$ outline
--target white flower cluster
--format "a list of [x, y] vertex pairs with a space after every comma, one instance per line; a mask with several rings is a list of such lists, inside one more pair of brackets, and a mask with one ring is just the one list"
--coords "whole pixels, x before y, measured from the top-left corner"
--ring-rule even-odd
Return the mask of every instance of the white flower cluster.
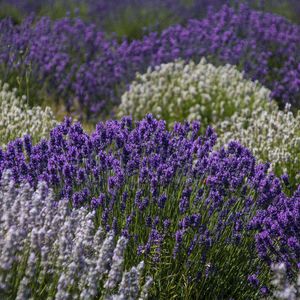
[[0, 299], [54, 299], [58, 300], [69, 299], [116, 299], [120, 300], [131, 299], [146, 299], [152, 280], [149, 276], [143, 285], [142, 281], [144, 264], [142, 263], [127, 272], [123, 271], [124, 252], [126, 248], [127, 240], [121, 236], [115, 246], [115, 235], [110, 231], [107, 235], [102, 228], [95, 226], [94, 213], [84, 208], [78, 209], [71, 209], [67, 200], [54, 201], [51, 192], [44, 183], [40, 183], [37, 189], [33, 190], [28, 184], [22, 184], [18, 188], [11, 180], [11, 175], [7, 172], [2, 175], [0, 190]]
[[253, 110], [259, 107], [263, 107], [268, 104], [270, 97], [270, 91], [259, 84], [245, 79], [243, 73], [239, 72], [235, 66], [228, 65], [216, 67], [208, 62], [203, 58], [198, 65], [192, 61], [188, 63], [180, 60], [158, 66], [153, 69], [149, 68], [145, 74], [137, 74], [136, 79], [131, 85], [128, 91], [123, 95], [118, 114], [119, 116], [130, 115], [136, 119], [140, 119], [148, 113], [152, 113], [155, 117], [165, 119], [168, 124], [172, 124], [174, 121], [193, 120], [200, 120], [204, 126], [208, 125], [217, 124], [236, 113], [244, 109]]
[[273, 285], [275, 289], [273, 293], [274, 299], [283, 300], [296, 300], [300, 298], [300, 274], [299, 272], [297, 283], [295, 284], [291, 284], [288, 280], [287, 276], [286, 267], [282, 262], [281, 264], [277, 264], [272, 266], [272, 268], [274, 275], [272, 282], [272, 286]]
[[17, 89], [9, 90], [9, 84], [2, 84], [0, 80], [0, 146], [3, 146], [13, 139], [21, 137], [25, 134], [31, 134], [34, 143], [41, 138], [45, 137], [56, 124], [56, 122], [52, 110], [48, 107], [44, 110], [38, 106], [31, 108], [27, 105], [25, 96], [19, 97], [16, 95]]
[[270, 162], [272, 169], [278, 174], [287, 173], [293, 181], [298, 182], [300, 178], [300, 111], [295, 117], [287, 105], [285, 111], [280, 111], [273, 101], [268, 109], [258, 108], [254, 112], [242, 113], [239, 115], [235, 114], [231, 119], [223, 122], [221, 126], [218, 144], [221, 146], [232, 140], [237, 140], [245, 146], [249, 148], [258, 159], [263, 162]]

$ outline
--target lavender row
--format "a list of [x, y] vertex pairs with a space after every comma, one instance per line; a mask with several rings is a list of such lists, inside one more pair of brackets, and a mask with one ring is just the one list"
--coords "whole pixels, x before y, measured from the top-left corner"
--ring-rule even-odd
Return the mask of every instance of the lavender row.
[[42, 179], [53, 189], [56, 199], [67, 198], [74, 208], [84, 207], [96, 210], [96, 222], [104, 228], [128, 239], [130, 252], [125, 255], [129, 266], [135, 265], [141, 260], [145, 260], [145, 269], [154, 277], [153, 295], [198, 297], [204, 294], [211, 298], [232, 296], [241, 299], [258, 297], [260, 292], [267, 293], [271, 270], [270, 265], [274, 262], [285, 262], [292, 277], [299, 266], [299, 219], [300, 189], [290, 198], [283, 193], [282, 182], [268, 171], [268, 165], [258, 165], [249, 150], [234, 142], [216, 152], [212, 150], [216, 141], [216, 135], [210, 127], [204, 136], [199, 136], [199, 122], [176, 124], [169, 132], [164, 121], [157, 121], [149, 114], [145, 119], [133, 124], [130, 118], [98, 124], [96, 130], [90, 135], [84, 132], [78, 122], [73, 125], [69, 119], [52, 130], [49, 138], [33, 146], [29, 136], [11, 142], [5, 151], [0, 151], [0, 172], [10, 169], [15, 182], [28, 181], [34, 188]]
[[212, 14], [202, 21], [190, 20], [186, 26], [177, 25], [164, 30], [161, 34], [152, 33], [140, 40], [118, 42], [113, 39], [107, 39], [103, 33], [98, 31], [94, 25], [86, 24], [78, 19], [73, 20], [67, 18], [56, 21], [44, 18], [36, 22], [29, 18], [19, 26], [15, 26], [7, 19], [0, 23], [0, 39], [2, 47], [0, 53], [0, 72], [3, 80], [15, 86], [20, 86], [20, 93], [29, 94], [32, 100], [47, 98], [63, 102], [68, 109], [80, 111], [87, 116], [109, 115], [113, 106], [119, 103], [122, 94], [138, 72], [145, 72], [149, 66], [154, 66], [180, 58], [197, 62], [204, 56], [211, 62], [218, 64], [230, 63], [245, 71], [247, 77], [261, 82], [272, 91], [272, 95], [282, 106], [289, 102], [295, 107], [299, 107], [300, 87], [300, 56], [299, 52], [300, 36], [299, 26], [293, 25], [279, 16], [255, 11], [242, 7], [237, 11], [225, 5], [218, 13]]
[[[29, 17], [19, 26], [14, 26], [11, 21], [7, 19], [0, 22], [0, 39], [2, 47], [0, 55], [0, 67], [3, 80], [19, 87], [20, 94], [26, 94], [29, 101], [33, 104], [39, 103], [41, 99], [52, 97], [57, 101], [62, 100], [69, 111], [79, 100], [81, 109], [89, 103], [96, 105], [99, 112], [103, 107], [104, 101], [96, 91], [93, 98], [81, 88], [81, 84], [83, 73], [86, 81], [90, 76], [90, 87], [98, 88], [97, 85], [102, 86], [101, 90], [102, 96], [111, 94], [110, 90], [113, 86], [108, 86], [106, 78], [101, 78], [101, 73], [95, 79], [86, 66], [90, 64], [96, 65], [96, 58], [103, 58], [102, 73], [107, 69], [107, 76], [114, 70], [112, 58], [112, 49], [119, 47], [116, 41], [106, 39], [103, 32], [97, 31], [95, 25], [85, 23], [79, 19], [74, 20], [66, 18], [53, 22], [47, 17], [40, 19], [36, 24], [34, 18]], [[118, 75], [113, 73], [115, 79]]]

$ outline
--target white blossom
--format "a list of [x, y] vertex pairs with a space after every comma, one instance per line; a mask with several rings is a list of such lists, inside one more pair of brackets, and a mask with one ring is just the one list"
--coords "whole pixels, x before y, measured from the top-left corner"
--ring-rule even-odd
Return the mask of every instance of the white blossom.
[[286, 172], [295, 184], [300, 183], [300, 124], [300, 111], [295, 117], [290, 110], [288, 106], [285, 111], [280, 111], [275, 103], [271, 102], [268, 109], [259, 107], [251, 112], [244, 112], [235, 115], [221, 124], [218, 145], [220, 146], [225, 144], [232, 140], [236, 140], [250, 149], [260, 162], [269, 162], [273, 170], [277, 175], [281, 175]]
[[57, 124], [52, 110], [48, 106], [44, 109], [39, 106], [29, 107], [26, 100], [26, 96], [18, 97], [16, 89], [9, 90], [9, 84], [3, 84], [0, 80], [0, 146], [3, 147], [10, 141], [17, 138], [21, 138], [24, 134], [29, 134], [32, 136], [33, 142], [37, 142], [42, 138], [47, 136], [52, 128]]
[[297, 283], [292, 284], [288, 281], [286, 267], [283, 262], [279, 264], [276, 264], [272, 265], [272, 269], [274, 274], [272, 282], [272, 284], [274, 288], [273, 295], [274, 299], [283, 300], [295, 300], [299, 299], [300, 295], [300, 274], [299, 274]]
[[104, 287], [108, 289], [112, 289], [116, 287], [118, 285], [122, 278], [122, 272], [124, 260], [124, 253], [126, 248], [127, 240], [123, 237], [121, 237], [118, 241], [116, 248], [114, 250], [112, 261], [111, 268], [108, 275], [108, 279], [105, 284]]
[[130, 115], [136, 119], [142, 119], [147, 113], [151, 113], [158, 118], [163, 118], [168, 124], [172, 124], [176, 121], [191, 120], [200, 120], [204, 126], [218, 124], [235, 113], [248, 109], [253, 110], [256, 106], [265, 107], [268, 103], [270, 99], [270, 91], [262, 86], [257, 82], [253, 82], [244, 78], [244, 74], [238, 71], [235, 66], [228, 65], [216, 67], [208, 62], [203, 58], [198, 65], [191, 60], [188, 64], [182, 60], [160, 65], [153, 69], [149, 68], [145, 74], [137, 74], [135, 81], [131, 83], [129, 90], [123, 94], [118, 114], [119, 116]]

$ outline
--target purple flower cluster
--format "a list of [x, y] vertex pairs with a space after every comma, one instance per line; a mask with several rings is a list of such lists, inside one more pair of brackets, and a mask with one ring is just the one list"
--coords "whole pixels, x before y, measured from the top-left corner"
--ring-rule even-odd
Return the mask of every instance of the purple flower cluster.
[[[130, 184], [138, 187], [134, 203], [142, 209], [146, 204], [139, 187], [150, 183], [151, 189], [151, 197], [155, 198], [162, 207], [166, 201], [163, 194], [160, 198], [158, 186], [168, 186], [179, 171], [184, 177], [202, 167], [199, 162], [193, 167], [194, 160], [197, 155], [207, 157], [215, 143], [216, 136], [212, 129], [208, 128], [206, 137], [198, 138], [198, 132], [201, 125], [197, 123], [182, 125], [178, 123], [172, 132], [167, 131], [165, 122], [156, 120], [149, 114], [145, 119], [134, 125], [131, 119], [126, 117], [119, 121], [109, 121], [98, 124], [95, 131], [90, 135], [84, 132], [79, 122], [72, 125], [71, 119], [66, 118], [64, 122], [51, 131], [49, 140], [42, 140], [36, 145], [32, 145], [29, 135], [22, 139], [18, 139], [9, 143], [5, 152], [1, 151], [1, 172], [5, 169], [11, 169], [17, 182], [24, 179], [34, 186], [39, 180], [43, 180], [54, 187], [61, 187], [59, 196], [76, 199], [73, 204], [79, 204], [81, 197], [85, 201], [100, 190], [107, 190], [111, 198], [118, 193], [131, 177], [137, 177], [138, 181]], [[105, 204], [106, 196], [99, 194], [99, 199], [94, 199], [93, 203], [100, 203]], [[126, 191], [122, 198], [125, 203], [131, 191]], [[80, 186], [84, 188], [79, 191]], [[93, 190], [98, 186], [97, 191]]]
[[[102, 72], [113, 75], [116, 80], [118, 77], [118, 67], [112, 64], [111, 57], [113, 48], [117, 47], [116, 42], [107, 40], [102, 32], [97, 31], [95, 26], [91, 24], [86, 24], [79, 19], [74, 19], [66, 18], [53, 22], [47, 17], [42, 18], [35, 23], [34, 18], [29, 17], [19, 26], [14, 26], [11, 21], [7, 19], [0, 22], [0, 40], [2, 46], [0, 56], [0, 66], [2, 66], [2, 78], [6, 81], [11, 82], [16, 76], [30, 80], [30, 87], [38, 97], [41, 91], [48, 93], [57, 100], [63, 98], [67, 107], [74, 106], [74, 102], [79, 101], [81, 108], [88, 107], [89, 102], [97, 106], [98, 113], [103, 107], [103, 98], [110, 95], [109, 87], [105, 78], [100, 76], [94, 77], [93, 70], [100, 63]], [[85, 88], [91, 92], [88, 93], [82, 89], [82, 81], [87, 80]], [[92, 90], [95, 95], [91, 100], [92, 95]]]
[[[212, 150], [217, 138], [212, 128], [207, 128], [205, 136], [199, 136], [200, 123], [175, 124], [173, 130], [168, 131], [164, 121], [157, 121], [149, 114], [145, 119], [134, 124], [130, 118], [124, 118], [120, 121], [109, 121], [98, 124], [95, 131], [90, 135], [84, 132], [79, 123], [72, 124], [71, 120], [67, 119], [53, 130], [49, 139], [32, 146], [30, 136], [10, 142], [5, 151], [0, 151], [0, 175], [9, 168], [15, 181], [27, 180], [34, 187], [42, 180], [47, 182], [53, 189], [58, 199], [68, 198], [74, 207], [86, 206], [97, 210], [97, 220], [107, 231], [111, 230], [130, 239], [132, 249], [137, 250], [138, 260], [142, 255], [146, 261], [151, 261], [155, 264], [170, 265], [174, 268], [173, 260], [182, 262], [176, 266], [184, 268], [192, 283], [202, 279], [217, 280], [218, 276], [231, 277], [238, 285], [247, 283], [249, 272], [256, 273], [259, 263], [255, 250], [254, 231], [248, 230], [248, 225], [258, 208], [265, 209], [283, 197], [279, 179], [267, 173], [268, 166], [255, 164], [255, 159], [249, 150], [234, 142], [216, 152]], [[224, 293], [224, 297], [232, 292], [232, 286], [222, 287], [213, 291], [212, 297]], [[223, 252], [224, 259], [220, 260], [220, 248]], [[200, 261], [202, 264], [190, 264], [194, 260]], [[165, 270], [166, 274], [175, 270]]]
[[251, 228], [259, 230], [259, 232], [256, 236], [256, 242], [257, 250], [261, 258], [265, 260], [270, 264], [276, 262], [285, 263], [287, 269], [295, 275], [300, 269], [300, 186], [291, 198], [288, 198], [283, 194], [266, 209], [258, 211], [256, 215], [251, 222]]
[[29, 77], [32, 91], [42, 90], [56, 99], [63, 99], [68, 108], [75, 108], [78, 101], [82, 111], [89, 115], [93, 113], [109, 114], [113, 105], [119, 102], [120, 96], [135, 76], [136, 72], [145, 72], [149, 66], [153, 66], [172, 61], [177, 58], [199, 61], [203, 56], [215, 64], [229, 63], [236, 65], [246, 73], [247, 77], [258, 80], [272, 90], [272, 96], [282, 104], [289, 102], [299, 108], [300, 86], [300, 28], [275, 15], [254, 11], [244, 6], [236, 10], [225, 5], [218, 13], [211, 14], [204, 20], [190, 20], [186, 26], [174, 25], [160, 33], [152, 33], [140, 40], [118, 42], [113, 39], [106, 39], [103, 33], [97, 31], [95, 26], [85, 24], [78, 19], [72, 20], [66, 18], [55, 22], [45, 17], [35, 23], [31, 18], [27, 19], [19, 26], [15, 26], [7, 20], [0, 21], [0, 41], [2, 46], [0, 53], [0, 68], [2, 79], [11, 83], [18, 77]]

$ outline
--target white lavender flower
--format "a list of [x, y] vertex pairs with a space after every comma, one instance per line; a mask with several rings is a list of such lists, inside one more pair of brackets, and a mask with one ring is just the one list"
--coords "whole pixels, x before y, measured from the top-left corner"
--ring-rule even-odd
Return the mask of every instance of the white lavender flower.
[[126, 299], [131, 300], [136, 299], [139, 297], [140, 291], [140, 285], [141, 275], [144, 268], [144, 262], [142, 261], [137, 267], [133, 267], [129, 272], [125, 272], [122, 278], [122, 280], [119, 289], [119, 294], [121, 297], [121, 299]]
[[122, 101], [119, 110], [119, 116], [128, 115], [132, 115], [136, 119], [142, 119], [147, 113], [151, 113], [157, 117], [166, 120], [167, 124], [171, 124], [175, 121], [191, 120], [200, 120], [203, 125], [208, 125], [217, 124], [236, 113], [246, 109], [252, 110], [257, 107], [263, 107], [268, 104], [270, 97], [270, 91], [262, 86], [257, 82], [253, 82], [245, 79], [243, 73], [239, 72], [235, 66], [228, 65], [217, 67], [209, 63], [203, 58], [199, 64], [192, 62], [186, 63], [180, 60], [158, 66], [153, 69], [149, 68], [145, 74], [137, 74], [135, 81], [132, 83], [129, 89], [122, 97]]
[[118, 241], [117, 245], [114, 251], [112, 261], [111, 268], [108, 275], [108, 278], [104, 286], [107, 289], [113, 289], [118, 285], [122, 278], [122, 274], [124, 259], [124, 253], [126, 248], [127, 240], [123, 237], [121, 237]]
[[279, 264], [272, 265], [272, 269], [274, 274], [272, 282], [272, 284], [274, 288], [273, 295], [274, 299], [283, 300], [296, 300], [300, 298], [300, 272], [299, 274], [297, 283], [292, 284], [288, 280], [287, 276], [286, 267], [283, 262]]
[[[55, 201], [51, 190], [47, 188], [46, 183], [39, 183], [36, 191], [27, 184], [15, 185], [11, 180], [9, 172], [5, 172], [0, 182], [0, 296], [9, 299], [27, 299], [39, 297], [45, 299], [104, 299], [112, 296], [118, 299], [136, 299], [145, 294], [144, 288], [148, 285], [148, 278], [145, 284], [141, 279], [142, 269], [133, 267], [128, 273], [124, 273], [123, 266], [124, 256], [127, 240], [123, 237], [119, 238], [116, 245], [113, 231], [106, 235], [102, 228], [95, 228], [95, 213], [90, 211], [86, 208], [70, 209], [68, 200]], [[121, 298], [129, 292], [132, 298]], [[121, 293], [111, 295], [120, 288]]]
[[144, 300], [148, 298], [148, 293], [151, 286], [153, 282], [153, 281], [152, 277], [148, 276], [147, 275], [146, 281], [143, 287], [142, 288], [141, 294], [140, 295], [139, 300]]
[[273, 101], [267, 109], [258, 107], [252, 112], [242, 112], [223, 122], [221, 125], [218, 144], [220, 146], [225, 144], [232, 140], [237, 140], [252, 151], [259, 161], [264, 162], [270, 162], [272, 168], [278, 176], [287, 173], [290, 177], [291, 181], [294, 181], [294, 185], [300, 182], [300, 111], [295, 117], [287, 106], [285, 111], [280, 111]]
[[0, 146], [3, 147], [11, 140], [22, 137], [25, 134], [31, 134], [34, 143], [42, 138], [47, 136], [52, 128], [56, 125], [56, 122], [52, 110], [48, 107], [42, 109], [39, 105], [32, 108], [29, 107], [26, 101], [26, 96], [18, 97], [16, 89], [9, 90], [9, 84], [3, 84], [0, 80]]
[[113, 253], [114, 245], [114, 236], [113, 232], [110, 232], [107, 237], [104, 241], [100, 251], [97, 258], [94, 262], [90, 264], [87, 277], [86, 278], [86, 288], [82, 290], [81, 295], [81, 299], [90, 299], [98, 294], [97, 293], [98, 281], [103, 279], [103, 278], [109, 271], [110, 266]]

